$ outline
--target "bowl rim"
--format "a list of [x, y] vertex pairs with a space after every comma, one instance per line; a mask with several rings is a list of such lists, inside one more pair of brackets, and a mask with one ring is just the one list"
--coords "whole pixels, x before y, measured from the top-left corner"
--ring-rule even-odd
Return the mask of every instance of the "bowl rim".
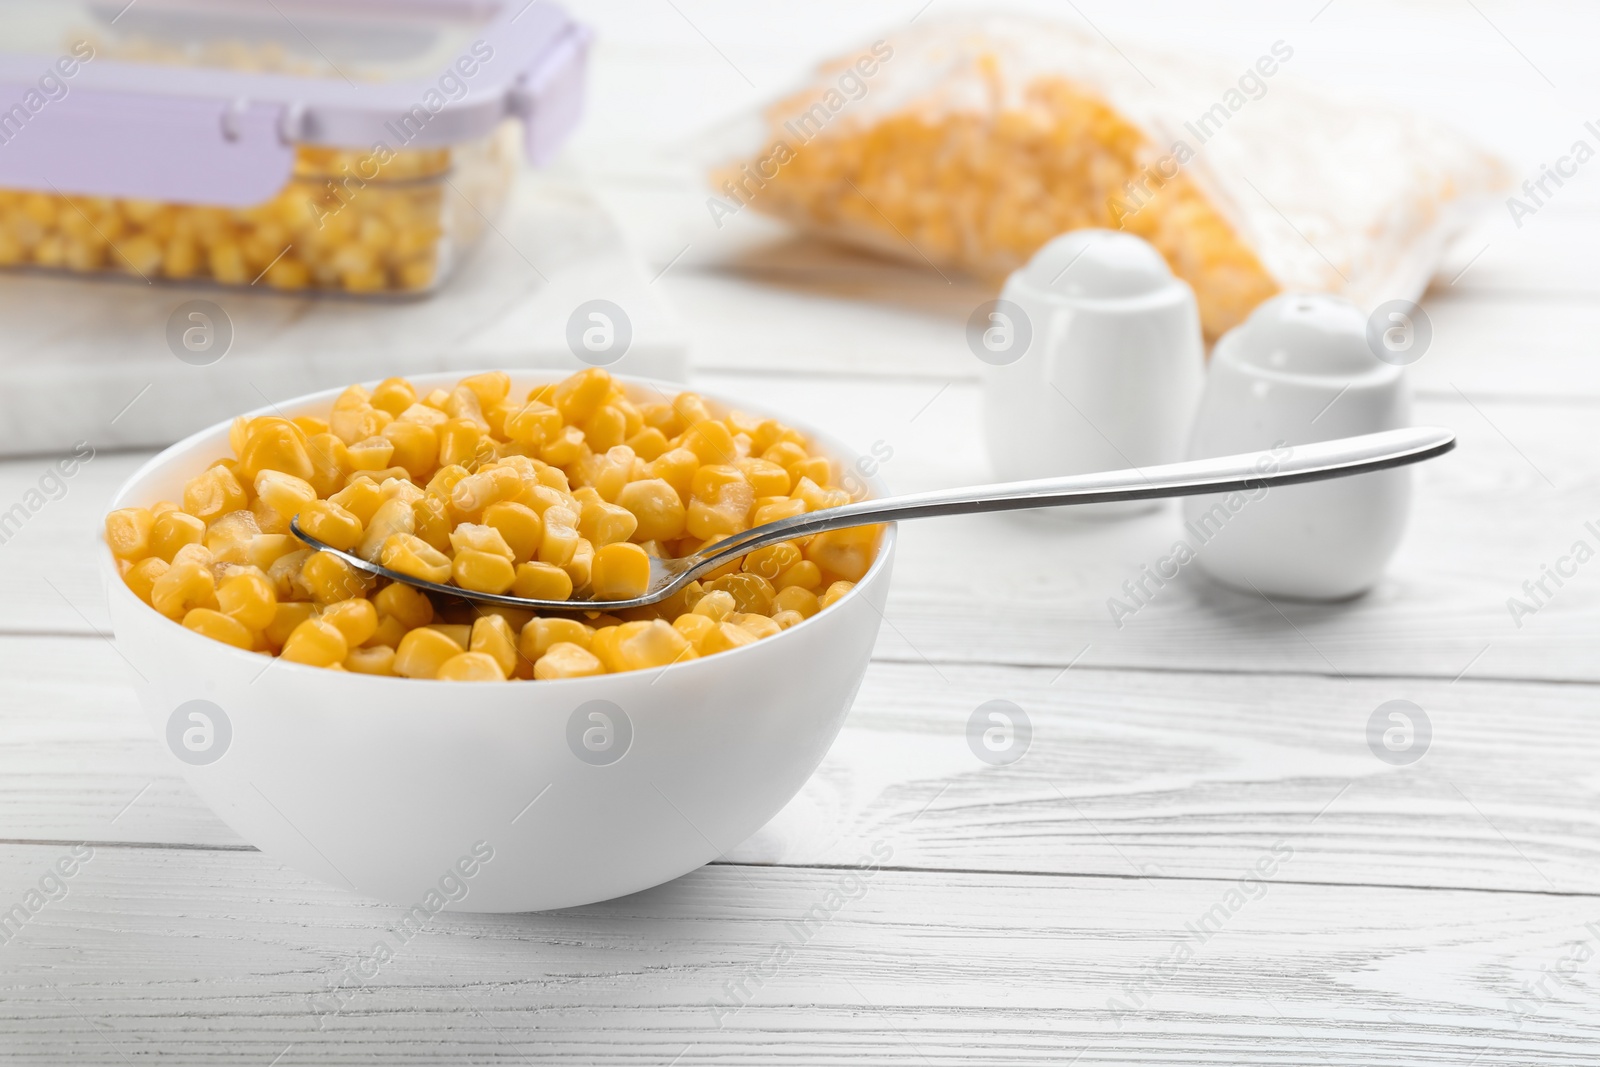
[[[134, 485], [216, 434], [224, 437], [236, 418], [276, 415], [334, 399], [352, 386], [345, 385], [268, 403], [200, 429], [158, 451], [130, 474], [113, 493], [107, 512], [135, 505], [123, 500]], [[269, 666], [286, 668], [309, 679], [347, 674], [238, 648], [194, 632], [134, 596], [119, 572], [116, 559], [105, 542], [103, 521], [98, 536], [102, 574], [109, 590], [119, 589], [157, 621], [172, 626], [180, 640], [191, 638], [209, 652], [247, 658], [250, 664], [265, 659]], [[760, 407], [733, 403], [728, 398], [700, 391], [689, 384], [633, 375], [611, 374], [622, 385], [650, 388], [665, 397], [690, 392], [725, 411], [738, 410], [774, 418], [826, 447], [828, 457], [838, 463], [863, 456], [827, 432]], [[553, 686], [564, 690], [589, 685], [604, 685], [619, 675], [660, 674], [670, 670], [692, 669], [705, 662], [754, 653], [792, 633], [809, 627], [824, 615], [820, 612], [769, 638], [709, 656], [655, 667], [569, 679], [511, 679], [507, 682], [537, 683], [543, 693]], [[403, 377], [414, 384], [452, 383], [482, 373], [506, 373], [517, 389], [519, 381], [551, 385], [579, 372], [562, 373], [546, 368], [490, 368], [485, 370], [424, 372]], [[868, 583], [880, 579], [893, 554], [898, 526], [892, 521], [884, 524], [885, 531], [868, 572], [832, 607], [857, 597]], [[410, 678], [347, 672], [356, 684], [420, 686], [472, 686], [478, 682]], [[869, 475], [858, 471], [872, 498], [889, 495], [879, 469]], [[353, 383], [371, 389], [385, 379], [371, 379]]]

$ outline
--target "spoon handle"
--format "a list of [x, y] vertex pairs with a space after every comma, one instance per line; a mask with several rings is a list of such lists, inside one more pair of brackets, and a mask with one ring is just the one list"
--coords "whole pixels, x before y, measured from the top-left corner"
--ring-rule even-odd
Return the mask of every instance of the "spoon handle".
[[1423, 461], [1449, 452], [1455, 445], [1454, 431], [1436, 427], [1413, 427], [1251, 453], [1138, 468], [960, 488], [866, 500], [773, 522], [731, 536], [690, 557], [694, 569], [774, 543], [831, 530], [911, 518], [1046, 508], [1075, 504], [1125, 501], [1243, 491], [1355, 475]]

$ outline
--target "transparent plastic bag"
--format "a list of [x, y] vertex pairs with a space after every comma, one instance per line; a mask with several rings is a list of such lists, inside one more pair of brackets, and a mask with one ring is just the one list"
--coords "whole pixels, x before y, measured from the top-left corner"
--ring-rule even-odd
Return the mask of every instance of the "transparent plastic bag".
[[717, 138], [710, 174], [714, 220], [750, 207], [804, 229], [911, 261], [995, 279], [1015, 269], [1053, 235], [1083, 227], [1121, 228], [1151, 241], [1196, 291], [1205, 331], [1212, 340], [1239, 322], [1261, 301], [1283, 290], [1337, 292], [1364, 306], [1420, 296], [1450, 241], [1507, 181], [1504, 165], [1447, 128], [1389, 107], [1347, 103], [1292, 83], [1293, 47], [1273, 41], [1251, 65], [1231, 67], [1127, 49], [1048, 21], [1018, 15], [970, 15], [933, 22], [853, 50], [822, 66], [806, 86]]

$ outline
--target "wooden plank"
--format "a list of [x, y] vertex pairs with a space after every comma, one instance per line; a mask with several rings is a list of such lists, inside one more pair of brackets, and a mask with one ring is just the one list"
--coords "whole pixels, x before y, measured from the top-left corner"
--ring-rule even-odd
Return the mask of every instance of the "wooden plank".
[[[727, 854], [737, 862], [808, 866], [846, 863], [885, 834], [897, 839], [896, 865], [917, 868], [1134, 876], [1225, 877], [1280, 837], [1296, 846], [1295, 881], [1584, 892], [1600, 882], [1600, 727], [1592, 713], [1595, 691], [1587, 686], [1310, 678], [880, 663], [873, 665], [847, 725], [814, 778], [770, 824]], [[124, 682], [127, 669], [109, 648], [89, 638], [0, 639], [0, 673], [12, 678], [15, 712], [0, 721], [0, 822], [6, 838], [243, 847], [244, 843], [205, 808], [154, 739]], [[1367, 722], [1380, 705], [1396, 698], [1418, 703], [1431, 723], [1431, 745], [1414, 765], [1398, 767], [1378, 759], [1368, 747]], [[1031, 723], [1031, 742], [1018, 763], [996, 767], [977, 758], [967, 739], [969, 721], [991, 700], [1011, 701]], [[1514, 706], [1521, 726], [1507, 730], [1506, 711]]]
[[[1419, 402], [1416, 419], [1455, 427], [1463, 441], [1456, 454], [1419, 468], [1412, 526], [1387, 579], [1367, 597], [1337, 605], [1274, 603], [1219, 587], [1188, 566], [1130, 617], [1113, 620], [1109, 600], [1133, 604], [1122, 586], [1169, 552], [1182, 527], [1173, 509], [1118, 522], [1076, 522], [1038, 516], [973, 516], [904, 526], [895, 583], [879, 653], [893, 659], [1175, 669], [1454, 676], [1600, 680], [1592, 649], [1600, 624], [1600, 585], [1584, 570], [1550, 594], [1537, 614], [1513, 620], [1507, 599], [1530, 601], [1522, 583], [1536, 580], [1581, 538], [1600, 544], [1584, 523], [1599, 519], [1583, 489], [1593, 484], [1586, 408], [1464, 399]], [[861, 451], [892, 449], [882, 472], [896, 491], [987, 481], [977, 386], [933, 378], [912, 381], [701, 374], [702, 388], [804, 416]], [[63, 498], [44, 505], [0, 551], [0, 575], [11, 604], [0, 631], [82, 633], [106, 625], [93, 548], [106, 500], [139, 459], [108, 453], [80, 470]], [[17, 500], [40, 478], [43, 459], [0, 463], [0, 501]]]
[[[403, 911], [309, 883], [251, 853], [99, 848], [1, 951], [0, 1047], [9, 1064], [120, 1064], [159, 1056], [164, 1063], [502, 1063], [557, 1059], [601, 1065], [870, 1061], [883, 1064], [1040, 1063], [1463, 1065], [1486, 1053], [1493, 1064], [1588, 1064], [1600, 1032], [1588, 984], [1600, 938], [1596, 898], [1282, 885], [1300, 859], [1281, 845], [1219, 881], [1075, 879], [937, 872], [707, 868], [665, 886], [606, 904], [540, 915], [494, 916], [441, 913], [405, 942], [393, 931]], [[61, 846], [2, 847], [5, 902], [15, 900], [67, 851]], [[892, 868], [898, 841], [877, 842]], [[1529, 1000], [1528, 984], [1543, 981], [1545, 1001]], [[393, 958], [368, 965], [382, 939]]]

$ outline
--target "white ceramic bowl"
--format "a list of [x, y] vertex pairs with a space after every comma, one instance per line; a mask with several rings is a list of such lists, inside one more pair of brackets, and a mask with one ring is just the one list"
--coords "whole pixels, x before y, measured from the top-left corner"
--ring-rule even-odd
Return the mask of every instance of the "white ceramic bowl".
[[[157, 735], [196, 790], [226, 823], [269, 856], [333, 884], [422, 911], [527, 911], [573, 906], [635, 892], [687, 873], [741, 842], [780, 810], [814, 771], [835, 738], [866, 671], [888, 589], [896, 533], [890, 526], [871, 570], [849, 595], [808, 621], [749, 646], [658, 670], [547, 682], [455, 683], [357, 675], [289, 663], [236, 649], [186, 630], [139, 601], [120, 579], [108, 549], [101, 558], [117, 645], [138, 673], [135, 689]], [[116, 494], [113, 509], [180, 498], [184, 482], [228, 450], [226, 422], [195, 434], [145, 463]], [[337, 389], [256, 411], [297, 415], [326, 412]], [[769, 413], [807, 433], [837, 461], [854, 461], [849, 450], [779, 413]], [[653, 383], [620, 378], [637, 397], [657, 397]], [[531, 373], [512, 377], [522, 391], [551, 377]], [[455, 381], [451, 374], [413, 376], [424, 387]], [[876, 478], [863, 478], [870, 494], [885, 492]], [[667, 396], [683, 387], [660, 383]]]

